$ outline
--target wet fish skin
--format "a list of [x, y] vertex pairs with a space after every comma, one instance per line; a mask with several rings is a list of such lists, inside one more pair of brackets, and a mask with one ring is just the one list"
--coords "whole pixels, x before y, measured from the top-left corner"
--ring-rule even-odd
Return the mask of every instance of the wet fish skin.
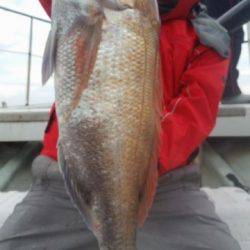
[[52, 11], [52, 29], [45, 49], [43, 69], [43, 82], [47, 80], [54, 70], [55, 76], [55, 83], [56, 103], [59, 125], [59, 163], [68, 189], [73, 201], [79, 210], [88, 226], [96, 236], [101, 250], [136, 250], [136, 230], [138, 223], [142, 224], [146, 217], [152, 201], [157, 181], [157, 152], [159, 129], [159, 69], [158, 40], [159, 22], [156, 0], [92, 0], [78, 1], [54, 0]]

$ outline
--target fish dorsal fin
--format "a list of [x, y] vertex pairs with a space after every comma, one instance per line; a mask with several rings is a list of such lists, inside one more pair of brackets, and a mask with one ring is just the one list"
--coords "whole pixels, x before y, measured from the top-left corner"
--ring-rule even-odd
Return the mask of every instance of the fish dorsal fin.
[[148, 165], [148, 171], [146, 175], [145, 181], [142, 185], [140, 192], [139, 208], [138, 215], [138, 227], [142, 227], [148, 215], [150, 209], [153, 203], [154, 197], [156, 190], [158, 182], [158, 168], [159, 154], [161, 146], [161, 135], [162, 131], [161, 126], [162, 102], [163, 98], [162, 93], [162, 87], [161, 70], [159, 50], [158, 48], [158, 52], [155, 59], [156, 59], [155, 63], [156, 67], [155, 70], [154, 93], [155, 124], [155, 128], [154, 139], [152, 142], [152, 148], [150, 158]]
[[141, 191], [139, 204], [138, 219], [138, 227], [142, 227], [148, 215], [150, 209], [153, 203], [154, 197], [156, 191], [158, 180], [158, 171], [157, 167], [158, 157], [158, 153], [157, 155], [155, 149], [152, 153], [151, 159], [149, 165], [150, 163], [150, 167], [147, 174], [143, 189]]
[[55, 65], [55, 61], [57, 42], [57, 28], [56, 24], [53, 24], [51, 29], [49, 33], [45, 48], [43, 56], [42, 69], [42, 83], [44, 86], [53, 73]]

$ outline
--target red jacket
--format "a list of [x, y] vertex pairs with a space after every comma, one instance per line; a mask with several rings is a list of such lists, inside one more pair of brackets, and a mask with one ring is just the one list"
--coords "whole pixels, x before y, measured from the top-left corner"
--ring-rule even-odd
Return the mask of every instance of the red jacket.
[[[163, 174], [171, 170], [188, 164], [190, 156], [209, 135], [215, 125], [219, 103], [223, 94], [224, 86], [228, 68], [229, 60], [223, 58], [213, 50], [201, 45], [195, 32], [188, 18], [191, 9], [199, 0], [180, 0], [178, 5], [169, 13], [162, 17], [162, 24], [160, 37], [163, 81], [164, 108], [162, 124], [163, 130], [161, 151], [159, 159], [160, 163], [160, 174]], [[56, 116], [53, 105], [52, 112], [52, 116], [44, 137], [44, 146], [41, 154], [49, 156], [57, 160], [57, 154], [56, 147], [58, 135], [58, 129]], [[39, 0], [50, 16], [50, 8], [51, 0]]]

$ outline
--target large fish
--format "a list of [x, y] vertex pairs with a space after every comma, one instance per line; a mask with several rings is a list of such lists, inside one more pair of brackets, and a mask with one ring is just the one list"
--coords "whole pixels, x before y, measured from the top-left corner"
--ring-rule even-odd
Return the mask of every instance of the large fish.
[[160, 91], [159, 62], [159, 18], [156, 0], [53, 0], [52, 9], [52, 28], [45, 48], [42, 75], [44, 84], [54, 71], [55, 78], [56, 105], [59, 124], [59, 142], [58, 146], [59, 162], [69, 192], [73, 201], [81, 213], [90, 230], [94, 233], [102, 250], [136, 250], [136, 234], [137, 226], [143, 224], [152, 203], [157, 181], [157, 153], [160, 123], [159, 108], [161, 106]]

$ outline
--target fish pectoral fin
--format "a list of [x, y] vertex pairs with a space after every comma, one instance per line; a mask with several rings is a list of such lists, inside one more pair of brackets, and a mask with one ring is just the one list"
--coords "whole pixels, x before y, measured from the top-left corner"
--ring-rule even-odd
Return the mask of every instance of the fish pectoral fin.
[[[65, 179], [67, 175], [67, 171], [68, 173], [67, 168], [66, 162], [63, 152], [62, 147], [60, 143], [59, 142], [57, 146], [58, 148], [58, 162], [59, 166], [64, 178]], [[67, 182], [66, 179], [65, 181]]]
[[61, 144], [59, 142], [58, 145], [58, 162], [61, 172], [62, 172], [66, 187], [69, 193], [73, 200], [74, 201], [75, 201], [75, 197], [73, 188], [71, 175], [68, 167], [67, 166], [66, 161]]
[[53, 73], [55, 65], [56, 48], [57, 44], [57, 29], [56, 25], [52, 25], [52, 27], [49, 33], [46, 44], [43, 56], [42, 69], [42, 83], [44, 86]]
[[63, 152], [63, 148], [61, 144], [59, 142], [58, 145], [58, 160], [59, 166], [63, 176], [66, 188], [73, 204], [74, 204], [79, 211], [83, 218], [87, 226], [90, 230], [93, 230], [92, 225], [93, 227], [93, 221], [90, 208], [89, 207], [89, 203], [91, 198], [91, 193], [85, 186], [84, 181], [80, 181], [80, 184], [79, 181], [79, 177], [76, 177], [76, 173], [74, 174], [70, 168], [71, 167], [67, 166], [66, 160]]

